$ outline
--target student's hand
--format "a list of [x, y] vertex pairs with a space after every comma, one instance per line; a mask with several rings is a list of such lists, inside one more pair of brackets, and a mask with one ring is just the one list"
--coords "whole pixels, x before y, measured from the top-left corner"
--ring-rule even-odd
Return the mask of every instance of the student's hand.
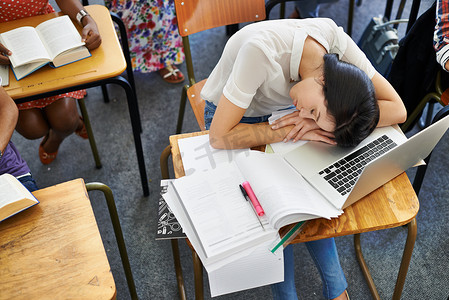
[[101, 42], [101, 37], [99, 31], [95, 22], [90, 16], [87, 16], [83, 18], [83, 28], [81, 36], [82, 36], [82, 40], [86, 43], [86, 47], [90, 50], [92, 50], [100, 46]]
[[313, 119], [300, 117], [300, 111], [296, 111], [292, 113], [282, 117], [275, 121], [272, 125], [272, 129], [275, 130], [287, 126], [294, 125], [293, 129], [284, 137], [284, 142], [291, 140], [295, 142], [299, 140], [312, 140], [325, 142], [331, 144], [335, 144], [334, 137], [332, 133], [325, 131], [319, 127]]
[[13, 53], [2, 44], [0, 42], [0, 64], [5, 65], [11, 64], [8, 56], [12, 54]]
[[316, 141], [318, 141], [326, 143], [332, 145], [336, 145], [336, 142], [335, 142], [333, 133], [328, 132], [321, 129], [316, 129], [306, 132], [301, 138], [301, 140]]

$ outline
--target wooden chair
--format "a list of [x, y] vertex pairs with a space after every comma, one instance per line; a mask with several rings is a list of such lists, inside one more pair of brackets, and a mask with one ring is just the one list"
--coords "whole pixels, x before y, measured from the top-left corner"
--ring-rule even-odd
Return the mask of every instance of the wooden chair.
[[[175, 0], [175, 4], [178, 23], [179, 32], [182, 37], [186, 61], [189, 83], [183, 87], [180, 104], [176, 133], [181, 133], [187, 97], [198, 121], [203, 119], [204, 107], [205, 103], [200, 97], [200, 92], [205, 83], [205, 79], [197, 84], [194, 74], [192, 55], [189, 40], [189, 35], [209, 29], [232, 24], [257, 21], [265, 19], [265, 0], [259, 0], [244, 1], [238, 0], [193, 0], [189, 1], [179, 0]], [[204, 121], [198, 123], [201, 130], [205, 130]]]

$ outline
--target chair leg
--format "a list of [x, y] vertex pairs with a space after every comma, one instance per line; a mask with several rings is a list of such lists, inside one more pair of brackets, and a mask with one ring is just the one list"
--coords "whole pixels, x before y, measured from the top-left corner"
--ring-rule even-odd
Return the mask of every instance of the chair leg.
[[190, 87], [186, 85], [187, 86], [184, 86], [182, 91], [179, 109], [178, 116], [177, 126], [176, 130], [176, 134], [180, 134], [182, 130], [183, 120], [185, 111], [187, 96], [187, 89]]
[[196, 252], [192, 249], [192, 255], [194, 267], [194, 271], [195, 289], [195, 299], [198, 300], [203, 300], [204, 298], [203, 283], [203, 269], [202, 264]]
[[352, 34], [353, 21], [354, 7], [355, 2], [354, 0], [350, 0], [348, 10], [347, 30], [347, 33], [350, 37]]
[[102, 167], [101, 161], [99, 156], [97, 147], [90, 121], [85, 104], [85, 103], [84, 99], [78, 99], [78, 102], [83, 119], [89, 139], [89, 142], [91, 147], [92, 153], [94, 157], [96, 168], [99, 169]]
[[357, 259], [361, 268], [362, 272], [367, 283], [373, 298], [373, 299], [378, 300], [380, 300], [380, 297], [378, 293], [373, 280], [363, 256], [360, 241], [360, 234], [354, 234], [354, 243], [356, 254]]
[[169, 174], [168, 165], [168, 158], [171, 153], [171, 147], [169, 144], [162, 152], [160, 158], [160, 166], [162, 179], [168, 179], [170, 178]]
[[102, 92], [104, 101], [105, 103], [109, 103], [110, 101], [108, 93], [107, 87], [104, 83], [103, 85], [101, 85]]
[[[178, 240], [172, 239], [171, 241], [173, 258], [174, 260], [174, 264], [177, 282], [179, 295], [181, 300], [187, 300], [186, 295], [184, 283], [180, 258], [179, 251]], [[171, 146], [167, 146], [162, 152], [160, 158], [160, 163], [161, 173], [162, 179], [168, 179], [169, 177], [168, 163], [168, 159], [171, 153]]]
[[[404, 286], [406, 277], [411, 259], [414, 246], [416, 240], [417, 230], [417, 226], [416, 217], [407, 224], [408, 232], [406, 242], [403, 253], [400, 266], [392, 299], [395, 300], [400, 300], [402, 291]], [[363, 274], [368, 285], [374, 300], [380, 300], [380, 297], [378, 293], [373, 280], [363, 256], [361, 248], [360, 239], [360, 234], [354, 234], [354, 244], [357, 258]]]
[[406, 243], [404, 249], [401, 263], [396, 283], [393, 296], [393, 300], [399, 300], [401, 297], [401, 295], [405, 281], [411, 259], [417, 234], [417, 222], [415, 217], [411, 222], [407, 224], [408, 231]]
[[110, 216], [113, 226], [114, 231], [120, 254], [127, 281], [130, 294], [132, 299], [138, 299], [135, 285], [134, 280], [132, 274], [124, 239], [121, 228], [115, 203], [111, 189], [106, 185], [102, 183], [95, 182], [93, 183], [86, 183], [86, 187], [87, 191], [100, 190], [104, 195], [106, 199]]
[[186, 296], [184, 283], [182, 271], [182, 267], [181, 265], [179, 251], [178, 240], [176, 239], [172, 239], [171, 242], [172, 247], [172, 251], [174, 262], [176, 277], [178, 286], [178, 290], [179, 294], [181, 300], [187, 300]]

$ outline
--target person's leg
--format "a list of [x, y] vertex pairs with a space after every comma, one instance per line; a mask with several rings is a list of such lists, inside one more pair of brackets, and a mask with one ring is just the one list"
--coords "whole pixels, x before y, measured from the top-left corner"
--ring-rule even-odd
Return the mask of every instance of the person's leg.
[[296, 291], [294, 273], [294, 263], [293, 246], [289, 244], [284, 250], [284, 281], [279, 283], [273, 284], [271, 286], [272, 294], [274, 300], [286, 299], [291, 300], [296, 300], [298, 299]]
[[319, 15], [319, 10], [320, 4], [327, 3], [336, 2], [339, 0], [298, 0], [300, 1], [295, 1], [295, 5], [297, 9], [299, 12], [301, 18], [305, 18], [318, 17]]
[[26, 138], [31, 140], [41, 138], [49, 133], [49, 126], [45, 118], [41, 109], [37, 108], [31, 108], [33, 109], [20, 110], [18, 120], [16, 127], [17, 132]]
[[46, 152], [51, 153], [57, 152], [60, 145], [65, 138], [73, 133], [77, 130], [82, 129], [83, 123], [79, 115], [76, 104], [76, 100], [72, 98], [63, 98], [54, 102], [43, 109], [50, 128], [47, 139], [44, 142], [42, 146]]
[[319, 5], [318, 0], [302, 0], [298, 1], [295, 1], [296, 8], [297, 8], [302, 19], [303, 18], [309, 18], [318, 17]]
[[319, 271], [323, 284], [323, 294], [326, 299], [334, 299], [341, 295], [346, 290], [348, 285], [343, 271], [340, 264], [337, 250], [334, 238], [329, 238], [305, 243], [309, 252], [311, 255]]
[[31, 175], [26, 175], [28, 176], [23, 176], [18, 178], [18, 179], [22, 184], [23, 185], [31, 192], [38, 190], [37, 184], [36, 183], [34, 179]]

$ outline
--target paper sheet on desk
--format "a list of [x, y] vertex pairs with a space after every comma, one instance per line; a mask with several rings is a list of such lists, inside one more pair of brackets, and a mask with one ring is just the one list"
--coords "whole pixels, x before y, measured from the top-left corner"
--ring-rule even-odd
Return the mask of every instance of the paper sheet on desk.
[[208, 274], [211, 293], [212, 297], [225, 294], [239, 291], [283, 281], [284, 268], [283, 263], [283, 251], [277, 251], [276, 254], [272, 254], [269, 248], [271, 245], [272, 241], [267, 242], [214, 263], [210, 265], [204, 258], [204, 253], [202, 253], [200, 243], [192, 232], [194, 230], [186, 220], [187, 216], [179, 208], [174, 200], [173, 188], [170, 184], [167, 191], [163, 196], [173, 212], [177, 217], [186, 234], [201, 260]]
[[[208, 260], [205, 253], [201, 243], [198, 238], [197, 234], [184, 210], [183, 211], [182, 206], [177, 200], [177, 194], [172, 184], [169, 184], [167, 191], [163, 196], [164, 199], [176, 217], [178, 221], [182, 227], [187, 237], [196, 251], [202, 262], [205, 269], [209, 272], [213, 271], [248, 255], [256, 248], [252, 247], [234, 254], [222, 259], [218, 260]], [[273, 240], [276, 238], [273, 236]]]
[[9, 65], [0, 65], [0, 78], [1, 86], [8, 86], [9, 84]]
[[249, 151], [249, 149], [223, 150], [213, 148], [210, 144], [209, 139], [209, 134], [208, 134], [187, 138], [177, 140], [185, 172], [185, 175], [190, 175], [197, 171], [204, 171], [214, 169], [217, 164], [224, 163], [229, 163], [234, 160], [235, 155], [241, 152]]
[[283, 251], [278, 251], [275, 255], [268, 250], [271, 242], [267, 242], [258, 246], [252, 253], [235, 261], [215, 270], [208, 272], [209, 282], [212, 297], [262, 286], [280, 282], [284, 280]]
[[[300, 146], [304, 145], [308, 141], [304, 141], [300, 140], [301, 141], [294, 142], [290, 141], [286, 142], [281, 142], [269, 144], [272, 150], [265, 151], [269, 153], [275, 152], [274, 153], [282, 154], [281, 155], [289, 152]], [[297, 111], [296, 107], [294, 107], [287, 109], [273, 112], [271, 116], [270, 116], [268, 120], [269, 124], [271, 124], [276, 120], [282, 117], [295, 111]]]

